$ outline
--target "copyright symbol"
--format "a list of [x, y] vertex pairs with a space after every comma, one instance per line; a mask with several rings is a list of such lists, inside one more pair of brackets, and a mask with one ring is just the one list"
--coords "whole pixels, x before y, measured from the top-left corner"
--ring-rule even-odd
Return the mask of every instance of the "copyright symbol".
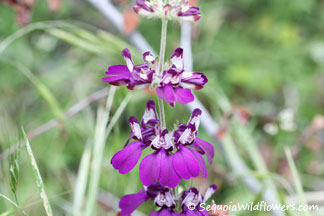
[[189, 210], [195, 210], [196, 206], [194, 203], [189, 203], [187, 206]]

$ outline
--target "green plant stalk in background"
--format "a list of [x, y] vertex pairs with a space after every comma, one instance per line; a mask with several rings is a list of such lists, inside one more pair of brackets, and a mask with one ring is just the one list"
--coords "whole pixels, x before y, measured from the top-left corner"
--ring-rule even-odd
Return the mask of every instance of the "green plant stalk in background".
[[131, 97], [131, 94], [128, 94], [123, 100], [116, 111], [109, 124], [108, 124], [110, 113], [113, 103], [114, 95], [117, 87], [111, 87], [110, 89], [111, 93], [109, 93], [106, 108], [105, 110], [101, 110], [99, 106], [97, 124], [95, 135], [95, 139], [92, 157], [90, 176], [88, 197], [86, 207], [86, 211], [85, 215], [88, 216], [96, 215], [96, 204], [97, 196], [99, 189], [100, 170], [102, 165], [102, 160], [104, 153], [104, 145], [113, 128], [122, 114], [126, 107]]
[[25, 216], [29, 216], [21, 207], [9, 198], [6, 196], [2, 194], [0, 194], [0, 198], [1, 197], [6, 200], [10, 203], [17, 209]]
[[[308, 205], [307, 204], [304, 193], [303, 188], [299, 174], [295, 164], [290, 150], [289, 147], [285, 147], [285, 152], [288, 163], [293, 179], [295, 189], [299, 197], [300, 204], [304, 206]], [[303, 216], [311, 216], [310, 212], [308, 210], [303, 212]]]
[[40, 196], [43, 202], [43, 205], [47, 216], [53, 216], [51, 206], [45, 191], [45, 187], [41, 176], [37, 165], [36, 160], [33, 154], [28, 138], [23, 128], [22, 127], [22, 131], [24, 138], [28, 154], [33, 170], [34, 175], [38, 190], [39, 190]]
[[29, 69], [19, 62], [13, 62], [12, 60], [2, 57], [0, 57], [0, 61], [1, 61], [18, 69], [18, 71], [22, 73], [36, 88], [45, 101], [47, 102], [54, 115], [59, 119], [63, 120], [63, 111], [62, 111], [58, 102], [55, 97], [52, 93], [41, 80], [36, 77]]
[[77, 216], [81, 215], [82, 209], [82, 205], [84, 200], [86, 188], [88, 180], [89, 169], [90, 165], [92, 149], [91, 148], [90, 142], [88, 142], [85, 147], [85, 149], [81, 158], [79, 169], [74, 190], [73, 207], [73, 216]]
[[[164, 65], [165, 53], [167, 37], [167, 30], [168, 20], [164, 19], [162, 19], [161, 37], [160, 48], [160, 53], [158, 65], [158, 73], [159, 79], [162, 77]], [[164, 107], [164, 103], [163, 99], [158, 96], [157, 97], [157, 98], [159, 110], [160, 121], [160, 125], [162, 129], [166, 128], [165, 112]]]
[[106, 139], [106, 127], [108, 123], [110, 116], [110, 112], [112, 108], [115, 94], [117, 87], [112, 86], [109, 90], [109, 92], [105, 109], [100, 106], [98, 108], [97, 123], [94, 138], [94, 142], [90, 173], [89, 188], [88, 193], [88, 197], [86, 205], [86, 216], [92, 216], [95, 211], [96, 197], [97, 197], [99, 181], [101, 165], [102, 164], [103, 152]]

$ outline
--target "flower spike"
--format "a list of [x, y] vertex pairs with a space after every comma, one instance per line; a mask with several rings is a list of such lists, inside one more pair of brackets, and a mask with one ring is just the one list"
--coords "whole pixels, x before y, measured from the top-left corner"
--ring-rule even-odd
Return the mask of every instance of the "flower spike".
[[198, 7], [190, 6], [188, 0], [171, 0], [164, 4], [162, 0], [136, 0], [136, 4], [133, 8], [136, 13], [142, 16], [149, 18], [156, 18], [172, 20], [185, 21], [190, 21], [192, 22], [197, 21], [201, 18], [200, 12]]

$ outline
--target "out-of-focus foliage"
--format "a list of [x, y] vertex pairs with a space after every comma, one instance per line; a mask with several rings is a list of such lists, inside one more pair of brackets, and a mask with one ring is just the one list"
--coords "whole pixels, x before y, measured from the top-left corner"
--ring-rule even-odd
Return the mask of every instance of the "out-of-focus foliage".
[[[323, 148], [324, 144], [324, 26], [324, 2], [320, 0], [273, 0], [269, 1], [251, 0], [199, 0], [203, 18], [193, 28], [194, 71], [205, 72], [209, 79], [208, 86], [197, 95], [221, 127], [224, 133], [231, 133], [239, 152], [251, 169], [257, 168], [244, 148], [249, 142], [241, 139], [240, 133], [250, 133], [266, 163], [270, 173], [245, 173], [260, 179], [271, 176], [283, 197], [290, 197], [293, 178], [284, 151], [288, 145], [292, 151], [305, 191], [318, 191], [324, 188]], [[45, 1], [37, 1], [32, 12], [31, 25], [37, 22], [50, 21], [15, 40], [0, 54], [0, 153], [10, 147], [4, 138], [22, 124], [28, 132], [55, 118], [61, 119], [60, 126], [38, 136], [30, 141], [54, 215], [71, 215], [73, 207], [73, 198], [81, 158], [88, 145], [93, 146], [97, 108], [104, 102], [95, 102], [72, 118], [66, 119], [62, 116], [70, 107], [100, 89], [107, 86], [100, 80], [109, 65], [125, 63], [119, 54], [125, 46], [133, 49], [136, 63], [141, 63], [141, 57], [128, 43], [126, 37], [122, 35], [95, 9], [86, 1], [62, 1], [61, 9], [55, 13], [50, 12]], [[118, 174], [109, 163], [113, 154], [122, 148], [129, 136], [128, 116], [134, 115], [140, 118], [143, 113], [145, 101], [156, 97], [145, 91], [132, 92], [132, 98], [106, 142], [100, 181], [100, 188], [119, 198], [128, 193], [136, 193], [141, 187], [136, 169], [124, 176]], [[221, 151], [217, 149], [214, 163], [209, 169], [208, 180], [198, 179], [191, 182], [203, 189], [210, 183], [216, 183], [220, 189], [213, 198], [221, 204], [262, 200], [261, 196], [253, 194], [243, 184], [238, 176], [233, 176]], [[19, 180], [15, 188], [19, 205], [30, 215], [36, 216], [45, 214], [34, 179], [27, 152], [22, 147], [19, 162]], [[15, 22], [15, 14], [11, 7], [0, 3], [0, 42], [22, 28]], [[159, 50], [160, 34], [160, 22], [156, 20], [141, 20], [139, 30], [155, 50]], [[0, 162], [0, 193], [15, 200], [10, 187], [10, 164], [7, 158]], [[173, 110], [166, 106], [167, 124], [171, 130], [176, 116], [180, 122], [186, 122], [190, 114], [179, 105]], [[179, 45], [180, 27], [177, 23], [169, 23], [167, 56]], [[119, 88], [115, 96], [112, 112], [116, 111], [128, 92], [125, 88]], [[15, 207], [4, 199], [0, 199], [0, 213], [19, 214]], [[97, 215], [115, 215], [115, 211], [102, 205], [98, 205]], [[237, 112], [228, 113], [223, 99], [224, 95]], [[146, 214], [152, 210], [152, 205], [146, 203], [139, 209]], [[198, 136], [213, 142], [202, 130]], [[266, 215], [241, 211], [238, 215]], [[3, 124], [3, 116], [9, 117], [10, 124]], [[26, 76], [26, 70], [33, 75]], [[18, 140], [19, 136], [11, 139]]]

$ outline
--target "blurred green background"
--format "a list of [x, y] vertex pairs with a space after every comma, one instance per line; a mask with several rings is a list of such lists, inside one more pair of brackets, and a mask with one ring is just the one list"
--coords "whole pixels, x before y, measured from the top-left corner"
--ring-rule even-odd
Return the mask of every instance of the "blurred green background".
[[[199, 5], [203, 18], [193, 25], [193, 42], [194, 70], [205, 73], [210, 81], [197, 95], [222, 130], [217, 135], [225, 145], [232, 140], [239, 154], [252, 171], [245, 174], [261, 180], [271, 179], [279, 193], [281, 200], [302, 202], [304, 197], [308, 203], [324, 206], [324, 168], [323, 157], [324, 135], [324, 0], [274, 0], [270, 1], [250, 0], [200, 0]], [[90, 152], [95, 140], [98, 107], [104, 107], [105, 101], [95, 101], [71, 118], [64, 118], [64, 113], [75, 104], [108, 85], [100, 81], [109, 65], [116, 64], [125, 64], [119, 52], [126, 47], [131, 48], [136, 63], [141, 64], [141, 54], [129, 44], [126, 36], [121, 34], [88, 1], [63, 1], [59, 10], [55, 13], [50, 12], [45, 1], [37, 1], [33, 8], [30, 24], [24, 27], [18, 26], [13, 8], [0, 2], [0, 153], [21, 140], [20, 125], [28, 132], [53, 119], [59, 119], [60, 125], [30, 140], [31, 146], [41, 174], [54, 215], [72, 215], [75, 202], [77, 176], [83, 169], [80, 162], [84, 152], [97, 156]], [[116, 215], [112, 196], [117, 199], [126, 194], [136, 192], [142, 187], [138, 175], [138, 167], [124, 177], [112, 168], [110, 161], [113, 154], [122, 148], [129, 135], [128, 117], [132, 115], [141, 118], [146, 100], [156, 97], [145, 91], [133, 91], [130, 100], [105, 143], [105, 147], [101, 169], [99, 201], [96, 206], [96, 215]], [[220, 188], [213, 198], [219, 204], [264, 200], [261, 194], [253, 194], [233, 171], [227, 162], [232, 159], [216, 147], [216, 141], [201, 129], [198, 136], [215, 144], [216, 154], [213, 165], [208, 167], [208, 179], [195, 179], [181, 185], [186, 187], [194, 185], [203, 190], [211, 183], [216, 183]], [[20, 151], [18, 183], [16, 189], [18, 204], [31, 216], [45, 215], [26, 149], [22, 147]], [[160, 21], [141, 19], [138, 29], [153, 48], [158, 52], [160, 37]], [[10, 157], [3, 157], [0, 163], [0, 193], [15, 201], [10, 185]], [[178, 103], [174, 109], [166, 105], [167, 124], [171, 129], [176, 122], [186, 122], [191, 112]], [[181, 28], [178, 23], [169, 23], [167, 56], [171, 55], [173, 50], [179, 46]], [[286, 158], [287, 146], [292, 154], [303, 186], [302, 194], [296, 195], [296, 179], [291, 173], [293, 168]], [[0, 197], [0, 215], [22, 215], [11, 203]], [[113, 116], [128, 93], [124, 86], [117, 90], [111, 110]], [[147, 215], [155, 209], [151, 202], [142, 206], [139, 210]], [[234, 215], [271, 215], [271, 213], [242, 211]], [[257, 158], [263, 159], [269, 171], [257, 168]], [[128, 9], [124, 4], [115, 5], [121, 11]], [[89, 189], [87, 189], [82, 207], [86, 206]], [[295, 212], [286, 212], [287, 215], [299, 215]], [[258, 151], [250, 153], [256, 145]], [[312, 215], [324, 215], [323, 211]]]

